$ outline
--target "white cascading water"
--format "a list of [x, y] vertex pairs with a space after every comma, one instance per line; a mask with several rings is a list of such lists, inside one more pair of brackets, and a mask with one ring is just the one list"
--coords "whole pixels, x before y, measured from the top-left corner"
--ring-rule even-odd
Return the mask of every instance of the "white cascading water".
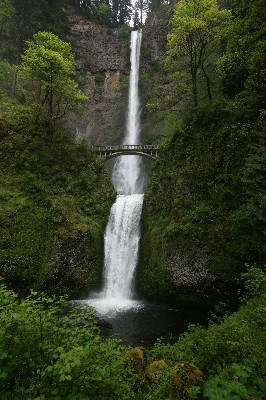
[[[139, 71], [139, 62], [141, 42], [141, 38], [142, 34], [141, 31], [132, 31], [131, 36], [131, 64], [130, 81], [128, 103], [128, 107], [126, 133], [123, 142], [126, 145], [134, 145], [139, 144], [140, 128], [140, 106], [138, 89]], [[130, 155], [132, 156], [123, 156], [119, 158], [114, 167], [112, 174], [112, 180], [115, 188], [118, 194], [129, 195], [134, 193], [143, 194], [144, 179], [142, 159], [138, 156]]]
[[104, 292], [103, 290], [104, 297], [112, 303], [120, 302], [132, 298], [132, 282], [135, 269], [137, 263], [139, 236], [139, 226], [143, 199], [143, 195], [139, 194], [134, 194], [130, 195], [118, 195], [116, 201], [112, 207], [105, 235], [105, 269]]
[[[105, 234], [104, 286], [99, 299], [93, 304], [95, 308], [102, 312], [113, 310], [124, 309], [134, 305], [133, 296], [133, 282], [134, 274], [137, 262], [140, 233], [140, 219], [142, 210], [144, 185], [143, 168], [141, 157], [132, 155], [120, 156], [113, 168], [112, 179], [115, 188], [118, 194], [116, 200], [111, 209], [108, 223]], [[140, 122], [140, 109], [138, 89], [139, 63], [141, 40], [141, 30], [131, 32], [131, 69], [126, 134], [122, 144], [139, 144]]]

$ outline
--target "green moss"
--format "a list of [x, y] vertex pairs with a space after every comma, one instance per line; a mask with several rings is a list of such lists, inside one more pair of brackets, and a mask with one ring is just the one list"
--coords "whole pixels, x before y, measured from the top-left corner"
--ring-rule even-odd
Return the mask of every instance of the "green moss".
[[121, 361], [121, 364], [127, 365], [131, 366], [133, 370], [137, 375], [140, 380], [143, 380], [145, 376], [145, 369], [146, 365], [145, 358], [144, 348], [140, 347], [136, 347], [126, 352]]
[[73, 296], [87, 295], [90, 290], [94, 290], [100, 286], [103, 252], [102, 235], [113, 199], [115, 194], [103, 164], [96, 159], [85, 143], [76, 143], [70, 132], [61, 128], [52, 128], [41, 124], [35, 125], [34, 120], [17, 112], [12, 124], [6, 123], [6, 131], [2, 130], [1, 169], [5, 172], [1, 175], [0, 188], [1, 220], [1, 236], [0, 273], [11, 286], [23, 293], [27, 293], [30, 288], [39, 289], [55, 293], [67, 293]]
[[147, 365], [146, 370], [146, 374], [149, 380], [150, 379], [151, 381], [155, 381], [158, 374], [162, 369], [166, 367], [166, 363], [165, 360], [156, 360]]
[[[263, 161], [265, 157], [261, 137], [263, 116], [250, 123], [234, 123], [226, 118], [215, 125], [211, 122], [204, 121], [203, 127], [191, 125], [179, 132], [167, 143], [163, 146], [159, 157], [152, 170], [145, 197], [142, 221], [143, 225], [138, 274], [138, 282], [141, 293], [145, 296], [174, 301], [191, 301], [196, 304], [212, 303], [215, 299], [226, 300], [236, 298], [237, 277], [243, 271], [245, 262], [257, 262], [260, 266], [265, 260], [265, 247], [263, 243], [265, 228], [265, 218], [261, 215], [265, 207], [264, 196], [265, 184], [261, 179]], [[191, 271], [191, 282], [181, 284], [178, 275], [183, 274], [185, 270]], [[197, 283], [192, 282], [197, 275]], [[206, 271], [206, 279], [202, 277]]]
[[173, 386], [177, 391], [177, 393], [181, 394], [186, 395], [193, 386], [198, 386], [203, 384], [203, 374], [194, 364], [183, 362], [181, 362], [174, 366], [171, 373], [171, 382]]

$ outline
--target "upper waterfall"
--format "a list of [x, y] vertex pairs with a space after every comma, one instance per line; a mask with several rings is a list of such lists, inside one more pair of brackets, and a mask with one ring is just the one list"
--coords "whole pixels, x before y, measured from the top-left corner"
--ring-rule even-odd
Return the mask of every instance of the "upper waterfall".
[[139, 144], [140, 124], [140, 106], [138, 85], [139, 77], [139, 68], [140, 52], [142, 35], [142, 31], [140, 30], [138, 31], [133, 31], [131, 35], [131, 63], [130, 84], [129, 88], [128, 109], [126, 132], [124, 140], [124, 144]]
[[[134, 145], [140, 143], [140, 106], [138, 85], [139, 77], [139, 66], [142, 31], [132, 31], [131, 36], [131, 66], [129, 91], [127, 116], [125, 136], [123, 140], [123, 144], [129, 144]], [[112, 176], [112, 180], [115, 188], [118, 194], [128, 195], [131, 194], [141, 194], [144, 190], [144, 182], [145, 182], [143, 170], [144, 169], [141, 157], [133, 156], [122, 156], [116, 163], [113, 169]]]

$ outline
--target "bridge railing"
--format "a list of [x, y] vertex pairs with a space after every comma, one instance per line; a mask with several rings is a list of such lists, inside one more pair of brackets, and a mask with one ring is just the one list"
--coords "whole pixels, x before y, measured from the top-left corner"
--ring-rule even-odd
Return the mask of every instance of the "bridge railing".
[[116, 151], [135, 150], [140, 150], [138, 151], [145, 150], [159, 150], [159, 145], [116, 145], [112, 146], [92, 146], [92, 150], [97, 152], [106, 151]]
[[128, 155], [133, 154], [141, 156], [150, 158], [154, 160], [158, 157], [159, 149], [160, 151], [159, 145], [150, 145], [146, 144], [144, 145], [125, 145], [103, 146], [92, 146], [92, 151], [93, 151], [101, 157], [106, 159], [107, 160], [114, 157], [122, 155]]

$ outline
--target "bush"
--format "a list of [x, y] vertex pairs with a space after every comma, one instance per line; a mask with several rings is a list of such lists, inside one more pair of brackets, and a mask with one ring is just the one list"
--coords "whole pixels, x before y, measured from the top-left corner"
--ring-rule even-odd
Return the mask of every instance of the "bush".
[[233, 363], [229, 368], [223, 369], [216, 375], [210, 378], [205, 385], [204, 398], [212, 400], [235, 400], [256, 399], [258, 400], [263, 399], [266, 392], [266, 381], [262, 377], [258, 376], [257, 372], [247, 364], [239, 364]]
[[[35, 293], [20, 302], [16, 295], [1, 283], [0, 288], [0, 372], [0, 399], [38, 399], [61, 400], [87, 399], [91, 398], [100, 400], [107, 399], [134, 399], [133, 385], [135, 380], [135, 376], [130, 366], [121, 363], [125, 349], [115, 340], [102, 340], [99, 334], [99, 330], [95, 324], [93, 312], [87, 308], [83, 310], [72, 310], [67, 315], [63, 314], [63, 310], [67, 303], [64, 297], [57, 299]], [[77, 321], [81, 319], [87, 323], [81, 328]]]

